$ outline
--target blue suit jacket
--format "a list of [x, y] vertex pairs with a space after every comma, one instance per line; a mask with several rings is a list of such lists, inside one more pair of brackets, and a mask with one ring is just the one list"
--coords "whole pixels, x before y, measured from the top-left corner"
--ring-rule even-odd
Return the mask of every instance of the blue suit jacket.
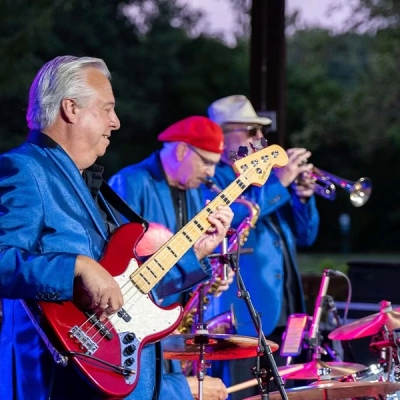
[[[0, 156], [0, 297], [4, 298], [3, 305], [3, 323], [0, 340], [0, 399], [5, 400], [23, 399], [28, 400], [47, 399], [54, 365], [49, 353], [20, 303], [19, 298], [38, 300], [71, 300], [73, 292], [74, 269], [76, 257], [80, 254], [99, 259], [107, 239], [107, 228], [93, 199], [78, 169], [63, 149], [41, 132], [31, 132], [27, 142], [18, 148]], [[99, 398], [78, 375], [73, 368], [58, 367], [55, 374], [52, 399], [67, 399], [76, 398], [95, 399]], [[174, 266], [160, 284], [160, 291], [167, 293], [190, 287], [191, 283], [185, 279], [193, 271], [203, 278], [207, 275], [200, 266], [193, 253], [188, 252], [181, 260], [185, 267]], [[136, 393], [141, 393], [140, 399], [153, 398], [153, 392], [160, 392], [155, 381], [156, 372], [161, 373], [162, 363], [155, 364], [155, 345], [150, 345], [143, 350], [141, 361], [142, 368]]]

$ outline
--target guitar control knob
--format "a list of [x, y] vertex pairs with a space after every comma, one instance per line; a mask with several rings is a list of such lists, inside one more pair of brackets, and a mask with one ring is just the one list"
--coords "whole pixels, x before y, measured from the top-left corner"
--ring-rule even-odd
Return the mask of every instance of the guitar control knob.
[[123, 343], [127, 344], [132, 342], [135, 338], [136, 337], [134, 333], [132, 332], [130, 332], [125, 335], [123, 339]]
[[136, 348], [134, 345], [128, 345], [123, 351], [124, 356], [129, 356], [133, 354], [135, 352]]
[[128, 367], [132, 366], [134, 362], [134, 358], [133, 357], [129, 357], [131, 358], [127, 358], [124, 362], [124, 364], [127, 368]]

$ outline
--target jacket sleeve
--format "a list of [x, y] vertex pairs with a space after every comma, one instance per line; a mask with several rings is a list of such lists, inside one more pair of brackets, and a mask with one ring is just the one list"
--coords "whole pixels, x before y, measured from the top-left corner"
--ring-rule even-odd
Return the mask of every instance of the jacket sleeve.
[[19, 298], [47, 300], [66, 300], [72, 298], [73, 283], [76, 255], [57, 252], [42, 253], [42, 244], [47, 234], [52, 235], [57, 233], [51, 231], [52, 227], [45, 227], [43, 217], [46, 205], [45, 194], [37, 183], [25, 159], [14, 156], [2, 156], [0, 160], [0, 297], [9, 298]]
[[158, 400], [192, 400], [193, 396], [190, 391], [188, 383], [182, 371], [179, 360], [171, 360], [166, 362], [170, 363], [169, 364], [170, 370], [167, 374], [164, 370], [162, 377], [161, 393]]
[[302, 203], [298, 197], [293, 193], [292, 198], [292, 205], [296, 236], [297, 245], [303, 247], [311, 246], [316, 239], [318, 233], [319, 225], [319, 214], [317, 209], [316, 204], [315, 196], [311, 196], [306, 203]]

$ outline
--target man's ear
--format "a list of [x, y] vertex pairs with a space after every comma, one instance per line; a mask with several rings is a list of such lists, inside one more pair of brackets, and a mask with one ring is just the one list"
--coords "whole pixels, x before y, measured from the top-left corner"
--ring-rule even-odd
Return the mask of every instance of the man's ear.
[[176, 147], [175, 150], [176, 157], [177, 161], [182, 162], [182, 161], [184, 158], [189, 149], [189, 148], [186, 143], [182, 142], [179, 142]]
[[65, 122], [74, 123], [77, 119], [77, 114], [78, 108], [75, 100], [66, 98], [61, 101], [61, 111], [62, 117], [67, 121]]

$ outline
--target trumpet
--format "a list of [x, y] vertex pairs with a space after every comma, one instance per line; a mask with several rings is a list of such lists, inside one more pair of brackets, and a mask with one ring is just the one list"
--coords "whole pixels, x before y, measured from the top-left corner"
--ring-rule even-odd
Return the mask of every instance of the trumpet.
[[[372, 191], [372, 183], [370, 179], [366, 177], [362, 177], [356, 181], [349, 181], [320, 169], [315, 167], [311, 171], [312, 184], [311, 187], [314, 189], [314, 193], [332, 201], [336, 199], [336, 186], [340, 187], [350, 194], [350, 202], [355, 207], [362, 207], [368, 200]], [[296, 180], [298, 184], [302, 184], [306, 186], [311, 186], [306, 184], [305, 185], [301, 178]]]

